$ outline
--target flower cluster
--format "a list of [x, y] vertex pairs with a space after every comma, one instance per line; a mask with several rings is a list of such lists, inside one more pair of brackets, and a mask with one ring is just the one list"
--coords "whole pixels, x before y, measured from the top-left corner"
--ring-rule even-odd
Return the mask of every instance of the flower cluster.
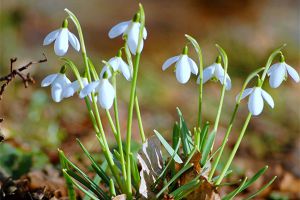
[[[41, 86], [44, 87], [51, 86], [51, 90], [52, 98], [55, 102], [59, 102], [63, 99], [73, 96], [77, 92], [80, 98], [84, 98], [88, 95], [91, 100], [93, 95], [95, 95], [95, 99], [99, 102], [100, 106], [105, 109], [110, 109], [113, 104], [115, 96], [115, 89], [109, 81], [109, 79], [117, 73], [122, 73], [126, 80], [130, 81], [132, 77], [132, 70], [126, 62], [122, 58], [122, 54], [121, 49], [117, 55], [109, 60], [102, 69], [99, 80], [91, 81], [89, 82], [86, 75], [80, 78], [80, 80], [76, 80], [72, 82], [65, 76], [66, 68], [64, 65], [59, 73], [49, 75], [43, 79]], [[123, 38], [126, 42], [131, 53], [134, 55], [141, 52], [143, 48], [143, 41], [142, 39], [139, 45], [140, 15], [138, 12], [132, 19], [133, 20], [122, 22], [116, 25], [109, 31], [108, 35], [110, 38], [114, 38], [122, 34]], [[54, 51], [57, 56], [64, 56], [67, 52], [69, 46], [69, 42], [76, 51], [80, 51], [80, 43], [76, 36], [68, 30], [68, 22], [66, 18], [62, 23], [62, 27], [49, 33], [44, 40], [43, 45], [48, 45], [55, 41], [54, 46]], [[146, 39], [147, 35], [145, 27], [143, 30], [143, 39]]]
[[[188, 52], [187, 46], [185, 46], [181, 55], [175, 56], [168, 59], [163, 63], [162, 70], [164, 71], [174, 63], [175, 63], [175, 70], [176, 78], [180, 84], [184, 84], [188, 82], [192, 73], [196, 75], [198, 74], [198, 69], [196, 63], [192, 59], [187, 56]], [[241, 100], [248, 96], [249, 96], [248, 107], [250, 113], [255, 116], [261, 114], [264, 106], [264, 102], [263, 99], [269, 104], [272, 109], [274, 106], [274, 102], [271, 96], [266, 91], [261, 88], [261, 84], [259, 86], [251, 88], [246, 89], [242, 91]], [[297, 71], [287, 64], [286, 65], [284, 57], [281, 53], [280, 62], [274, 64], [268, 69], [267, 74], [270, 77], [269, 82], [271, 87], [275, 88], [279, 87], [282, 82], [287, 79], [288, 73], [296, 83], [300, 81]], [[220, 81], [221, 84], [224, 85], [226, 90], [231, 90], [231, 80], [228, 74], [224, 70], [221, 64], [221, 56], [218, 56], [215, 62], [207, 67], [203, 71], [203, 77], [198, 76], [197, 83], [200, 84], [200, 78], [202, 78], [203, 84], [209, 80], [213, 80]], [[240, 99], [238, 94], [236, 101]], [[260, 78], [258, 82], [261, 82]]]

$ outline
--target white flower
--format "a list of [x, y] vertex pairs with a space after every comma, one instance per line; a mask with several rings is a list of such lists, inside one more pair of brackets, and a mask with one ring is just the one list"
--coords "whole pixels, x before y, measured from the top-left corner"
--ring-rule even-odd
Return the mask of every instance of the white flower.
[[110, 83], [107, 78], [104, 78], [97, 81], [92, 82], [82, 89], [79, 95], [81, 99], [88, 95], [92, 92], [94, 91], [97, 93], [98, 101], [101, 107], [105, 109], [110, 109], [113, 104], [113, 103], [115, 96], [115, 90], [113, 86]]
[[[64, 98], [67, 98], [73, 96], [75, 92], [79, 92], [81, 88], [78, 80], [77, 80], [73, 82], [68, 85], [65, 89], [63, 94]], [[81, 79], [83, 86], [84, 87], [88, 85], [88, 79], [84, 77], [81, 78]]]
[[43, 45], [48, 45], [52, 43], [55, 39], [54, 48], [55, 54], [59, 56], [62, 56], [66, 54], [69, 46], [69, 41], [73, 47], [76, 51], [79, 51], [80, 49], [80, 44], [78, 40], [75, 35], [68, 30], [67, 25], [67, 21], [65, 20], [62, 27], [49, 33], [45, 38], [43, 42]]
[[[118, 71], [122, 73], [124, 77], [128, 80], [130, 80], [131, 76], [130, 67], [123, 61], [121, 57], [117, 56], [112, 58], [108, 61], [108, 64], [113, 68], [111, 69], [115, 72]], [[100, 74], [100, 77], [103, 77], [104, 72], [107, 72], [109, 75], [110, 77], [110, 67], [106, 65], [105, 65], [102, 70]]]
[[[248, 88], [244, 90], [242, 94], [241, 99], [243, 99], [249, 95], [248, 108], [250, 113], [255, 116], [259, 115], [262, 111], [264, 106], [264, 100], [269, 104], [271, 108], [274, 108], [274, 102], [270, 94], [269, 94], [264, 90], [260, 87], [255, 87], [251, 88]], [[239, 97], [239, 94], [236, 98], [237, 101]]]
[[276, 88], [279, 87], [282, 82], [287, 78], [288, 74], [290, 75], [295, 82], [299, 82], [300, 80], [299, 76], [296, 70], [294, 69], [289, 65], [283, 61], [283, 62], [276, 63], [271, 66], [267, 73], [269, 77], [270, 75], [269, 83], [272, 88]]
[[176, 79], [177, 77], [178, 82], [182, 83], [183, 84], [187, 83], [190, 77], [191, 73], [195, 74], [196, 76], [198, 73], [198, 69], [196, 64], [192, 59], [187, 56], [187, 47], [185, 47], [183, 51], [183, 54], [176, 56], [170, 58], [165, 61], [162, 67], [163, 72], [164, 71], [174, 63], [176, 62], [175, 67]]
[[[215, 79], [219, 80], [222, 85], [224, 82], [224, 70], [222, 66], [219, 62], [216, 62], [211, 65], [207, 67], [203, 70], [203, 84], [207, 82], [208, 80], [212, 79], [216, 78]], [[231, 80], [228, 74], [226, 72], [225, 79], [225, 86], [226, 90], [230, 90], [231, 88]], [[200, 75], [197, 80], [198, 85], [200, 82]]]
[[41, 86], [44, 87], [51, 85], [51, 91], [52, 99], [56, 102], [60, 102], [64, 97], [65, 99], [64, 92], [65, 90], [71, 82], [70, 81], [66, 76], [67, 75], [60, 73], [56, 73], [58, 74], [53, 74], [49, 75], [42, 80]]
[[[139, 38], [140, 26], [141, 24], [137, 21], [139, 21], [139, 17], [135, 17], [138, 15], [136, 15], [133, 20], [127, 21], [122, 22], [116, 25], [110, 30], [108, 34], [111, 39], [123, 34], [123, 36], [127, 36], [127, 40], [128, 46], [132, 54], [134, 55], [137, 53], [137, 49]], [[142, 40], [147, 38], [147, 32], [145, 27], [144, 26], [143, 33], [143, 39], [141, 39], [140, 49], [139, 47], [138, 52], [139, 53], [142, 51], [144, 43], [145, 42]]]

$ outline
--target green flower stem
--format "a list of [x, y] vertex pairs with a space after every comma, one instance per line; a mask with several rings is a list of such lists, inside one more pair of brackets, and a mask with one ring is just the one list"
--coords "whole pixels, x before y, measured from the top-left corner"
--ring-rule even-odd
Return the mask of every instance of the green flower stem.
[[136, 112], [138, 121], [139, 131], [140, 129], [140, 134], [142, 141], [142, 143], [145, 143], [146, 141], [145, 135], [142, 122], [140, 111], [139, 107], [138, 98], [136, 94], [135, 97], [135, 104]]
[[[224, 79], [222, 85], [223, 83], [222, 92], [221, 90], [221, 95], [218, 109], [213, 130], [213, 132], [217, 132], [218, 127], [220, 118], [223, 105], [223, 103], [225, 95], [225, 91], [226, 87], [225, 85], [226, 77], [228, 66], [228, 59], [226, 53], [220, 46], [216, 44], [216, 46], [218, 50], [222, 57], [222, 60], [224, 64]], [[213, 149], [213, 144], [212, 147]]]
[[[127, 124], [126, 145], [126, 161], [127, 169], [126, 167], [127, 173], [127, 181], [126, 185], [128, 190], [128, 199], [132, 199], [131, 193], [132, 194], [131, 173], [130, 160], [131, 146], [132, 126], [133, 107], [136, 91], [137, 76], [138, 74], [139, 64], [141, 53], [138, 52], [139, 48], [141, 44], [141, 40], [143, 39], [143, 32], [145, 21], [144, 11], [142, 6], [143, 5], [139, 4], [139, 10], [141, 18], [141, 23], [140, 27], [139, 38], [136, 55], [134, 60], [133, 71], [133, 77], [131, 85], [130, 98], [128, 112]], [[127, 40], [126, 42], [126, 47], [127, 45]]]
[[105, 109], [107, 117], [108, 117], [109, 123], [111, 127], [112, 131], [115, 136], [115, 137], [117, 141], [117, 131], [113, 121], [110, 113], [108, 109]]
[[226, 172], [230, 165], [235, 155], [242, 140], [249, 123], [252, 116], [252, 115], [253, 114], [249, 113], [246, 119], [241, 132], [235, 144], [233, 149], [227, 162], [224, 168], [225, 169], [227, 170], [223, 170], [220, 175], [215, 184], [215, 185], [219, 185], [224, 177], [226, 173]]
[[232, 128], [239, 106], [241, 99], [242, 94], [251, 80], [255, 77], [256, 77], [258, 73], [259, 73], [265, 69], [263, 66], [262, 68], [260, 68], [251, 73], [247, 78], [244, 83], [241, 91], [238, 97], [234, 110], [232, 115], [225, 135], [222, 142], [221, 148], [215, 161], [213, 164], [212, 168], [209, 175], [208, 180], [209, 182], [212, 178], [214, 173], [219, 162], [226, 144]]
[[[222, 181], [227, 171], [230, 166], [235, 155], [243, 137], [249, 123], [252, 116], [251, 113], [249, 113], [244, 124], [241, 132], [230, 155], [230, 156], [225, 165], [225, 166], [221, 172], [220, 176], [219, 177], [216, 182], [216, 185], [219, 185]], [[276, 55], [281, 53], [281, 49], [283, 49], [286, 45], [286, 43], [271, 53], [264, 68], [263, 74], [261, 79], [259, 87], [261, 87], [263, 84], [265, 80], [267, 73], [268, 70], [271, 65], [272, 62]], [[241, 99], [242, 92], [241, 92], [239, 97], [238, 102], [239, 103]], [[224, 144], [224, 140], [226, 141], [227, 139], [224, 139], [223, 142]], [[259, 69], [257, 70], [261, 70], [263, 69]]]
[[199, 93], [198, 100], [198, 117], [197, 124], [199, 128], [201, 128], [202, 120], [202, 110], [203, 92], [203, 58], [202, 51], [198, 43], [194, 38], [189, 35], [185, 34], [185, 36], [192, 44], [193, 45], [198, 57], [199, 77], [200, 80], [198, 89]]
[[80, 43], [81, 47], [81, 50], [84, 62], [85, 68], [87, 75], [88, 81], [91, 82], [91, 76], [89, 67], [88, 63], [88, 59], [86, 51], [84, 39], [82, 31], [81, 26], [78, 19], [77, 18], [70, 10], [66, 9], [65, 10], [69, 15], [70, 19], [71, 18], [75, 25], [77, 29]]
[[125, 182], [127, 179], [126, 169], [125, 162], [124, 152], [123, 149], [122, 140], [120, 127], [119, 116], [118, 109], [117, 94], [117, 90], [116, 92], [117, 86], [117, 82], [116, 77], [114, 74], [112, 77], [112, 82], [114, 89], [115, 87], [116, 94], [114, 100], [114, 105], [113, 103], [114, 109], [114, 115], [116, 124], [117, 132], [117, 142], [121, 159], [122, 171]]
[[[104, 152], [109, 165], [112, 172], [118, 184], [122, 189], [124, 191], [125, 191], [123, 186], [119, 175], [117, 171], [117, 166], [115, 165], [110, 152], [104, 132], [100, 116], [97, 105], [95, 99], [93, 92], [92, 94], [92, 101], [94, 109], [96, 113], [96, 121], [98, 124], [100, 131], [100, 135], [103, 146], [103, 152]], [[84, 62], [86, 74], [87, 74], [88, 81], [91, 82], [91, 76], [90, 72], [88, 59], [85, 46], [84, 39], [81, 27], [79, 22], [77, 18], [72, 12], [67, 9], [65, 9], [65, 10], [73, 21], [77, 29], [79, 37], [81, 48], [81, 50]], [[89, 110], [92, 107], [88, 107]], [[91, 112], [91, 110], [88, 111]]]
[[[122, 183], [120, 176], [118, 172], [118, 168], [115, 164], [113, 160], [112, 155], [109, 149], [109, 148], [105, 135], [101, 120], [96, 101], [93, 101], [93, 105], [94, 109], [96, 112], [96, 118], [98, 125], [100, 129], [100, 135], [98, 136], [99, 138], [103, 143], [102, 149], [112, 173], [116, 180], [119, 186], [124, 193], [126, 191], [126, 189]], [[94, 95], [92, 95], [92, 99], [94, 99]], [[101, 142], [100, 143], [101, 145]]]

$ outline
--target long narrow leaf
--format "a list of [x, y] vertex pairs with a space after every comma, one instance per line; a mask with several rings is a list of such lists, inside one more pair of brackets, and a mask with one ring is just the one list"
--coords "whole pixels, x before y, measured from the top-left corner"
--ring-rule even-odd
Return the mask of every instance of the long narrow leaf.
[[182, 175], [180, 174], [182, 174], [193, 166], [193, 164], [189, 163], [189, 164], [185, 166], [177, 172], [177, 174], [171, 178], [171, 179], [161, 190], [156, 196], [156, 198], [159, 198], [162, 193], [176, 180]]
[[85, 154], [90, 160], [92, 164], [92, 166], [95, 171], [102, 179], [107, 186], [109, 186], [110, 179], [102, 169], [96, 162], [93, 157], [92, 157], [88, 151], [80, 141], [78, 138], [77, 141], [80, 146], [81, 147]]
[[203, 152], [204, 144], [205, 143], [208, 132], [209, 126], [209, 122], [206, 122], [203, 128], [200, 133], [200, 146], [198, 147], [200, 152]]
[[247, 180], [247, 178], [246, 176], [240, 186], [231, 193], [231, 194], [227, 195], [221, 199], [224, 200], [229, 200], [233, 199], [233, 197], [237, 195], [240, 191], [241, 189], [245, 184]]
[[270, 182], [269, 182], [256, 192], [252, 194], [248, 197], [243, 200], [248, 200], [254, 198], [256, 196], [268, 187], [274, 182], [277, 177], [276, 175]]
[[[94, 200], [98, 200], [100, 199], [95, 196], [89, 191], [85, 189], [77, 183], [75, 181], [71, 182], [80, 190], [86, 194], [89, 198]], [[66, 172], [66, 169], [63, 169], [63, 174], [71, 180], [71, 179], [70, 175]]]
[[214, 140], [216, 133], [214, 130], [208, 137], [208, 139], [204, 142], [204, 146], [202, 154], [201, 162], [201, 166], [204, 166], [206, 162], [208, 157], [211, 150], [211, 148], [214, 142]]
[[189, 129], [188, 129], [182, 114], [179, 108], [177, 108], [177, 110], [180, 120], [179, 124], [180, 132], [180, 136], [182, 140], [183, 150], [184, 155], [187, 156], [189, 155], [192, 150], [194, 146], [192, 137], [190, 132]]
[[[171, 156], [173, 155], [175, 151], [174, 150], [169, 144], [158, 131], [154, 130], [155, 133], [158, 138], [169, 154]], [[175, 153], [175, 155], [174, 160], [178, 163], [183, 163], [183, 162], [177, 153]]]

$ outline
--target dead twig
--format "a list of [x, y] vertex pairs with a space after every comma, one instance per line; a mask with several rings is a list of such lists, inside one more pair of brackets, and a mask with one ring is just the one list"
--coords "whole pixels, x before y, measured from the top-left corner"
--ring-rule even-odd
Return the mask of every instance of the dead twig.
[[[0, 101], [2, 98], [2, 96], [5, 90], [9, 83], [17, 77], [17, 76], [21, 78], [24, 84], [25, 88], [27, 88], [30, 82], [31, 83], [35, 83], [34, 79], [31, 77], [30, 73], [24, 74], [20, 73], [23, 71], [29, 68], [31, 65], [46, 62], [47, 60], [45, 54], [43, 54], [44, 58], [40, 60], [36, 61], [32, 61], [25, 65], [20, 67], [17, 69], [13, 69], [13, 65], [17, 60], [17, 58], [11, 58], [10, 61], [10, 73], [5, 76], [1, 77], [0, 76], [0, 81], [2, 84], [0, 88]], [[2, 83], [3, 82], [5, 83]]]

